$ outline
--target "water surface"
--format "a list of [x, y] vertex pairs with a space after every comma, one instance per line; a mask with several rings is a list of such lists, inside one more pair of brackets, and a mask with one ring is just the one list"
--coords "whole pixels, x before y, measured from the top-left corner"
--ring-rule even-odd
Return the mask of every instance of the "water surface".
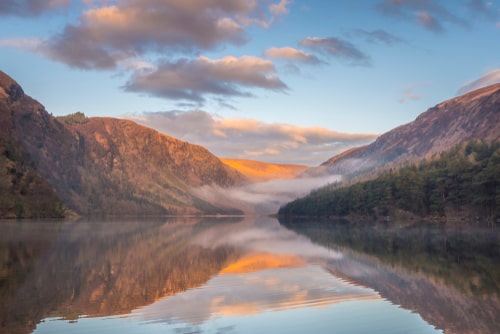
[[0, 309], [0, 333], [108, 333], [113, 331], [123, 333], [441, 333], [494, 333], [498, 329], [499, 299], [499, 238], [496, 229], [446, 229], [435, 227], [362, 226], [342, 223], [282, 222], [270, 218], [250, 219], [231, 218], [213, 219], [162, 219], [85, 222], [28, 222], [12, 221], [0, 223], [0, 290], [2, 302]]

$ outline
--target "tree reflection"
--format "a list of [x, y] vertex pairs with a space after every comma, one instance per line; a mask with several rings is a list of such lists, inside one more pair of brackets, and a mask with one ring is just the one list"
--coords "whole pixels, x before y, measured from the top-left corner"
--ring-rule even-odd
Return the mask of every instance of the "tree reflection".
[[344, 220], [321, 222], [295, 220], [281, 222], [284, 226], [309, 237], [313, 242], [341, 252], [345, 255], [343, 259], [329, 263], [329, 270], [333, 273], [357, 283], [372, 287], [391, 301], [418, 312], [427, 320], [448, 332], [459, 333], [494, 333], [498, 328], [500, 281], [500, 233], [495, 229], [478, 229], [470, 227], [453, 227], [419, 224], [398, 225], [398, 223], [374, 224], [355, 223]]

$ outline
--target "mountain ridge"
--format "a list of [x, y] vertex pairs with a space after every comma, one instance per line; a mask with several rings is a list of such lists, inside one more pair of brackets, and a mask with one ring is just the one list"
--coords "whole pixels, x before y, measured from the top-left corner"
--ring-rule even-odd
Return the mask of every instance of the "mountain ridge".
[[488, 141], [500, 138], [500, 83], [478, 89], [440, 103], [417, 116], [415, 120], [406, 124], [397, 127], [381, 135], [371, 144], [353, 149], [332, 157], [319, 166], [306, 171], [307, 175], [321, 175], [330, 174], [353, 175], [369, 171], [387, 164], [397, 163], [402, 161], [423, 159], [451, 148], [461, 142], [477, 139], [482, 139]]
[[[9, 156], [15, 152], [19, 167], [12, 172], [14, 176], [5, 179], [0, 186], [0, 198], [15, 198], [8, 206], [0, 207], [0, 217], [61, 216], [61, 205], [80, 215], [125, 214], [241, 214], [240, 210], [210, 203], [194, 195], [194, 188], [206, 185], [214, 185], [222, 188], [247, 182], [246, 177], [223, 163], [206, 149], [168, 136], [130, 121], [110, 118], [93, 118], [74, 123], [58, 119], [47, 112], [44, 106], [24, 93], [20, 85], [5, 73], [0, 72], [0, 128], [2, 132], [0, 139], [0, 171], [11, 171], [13, 162]], [[16, 210], [16, 206], [30, 206], [29, 195], [42, 191], [36, 201], [50, 197], [50, 206], [55, 208], [50, 212], [26, 214], [26, 210]], [[23, 180], [16, 180], [17, 170], [23, 166], [22, 174], [36, 175], [35, 181], [45, 186], [22, 187], [17, 185]]]

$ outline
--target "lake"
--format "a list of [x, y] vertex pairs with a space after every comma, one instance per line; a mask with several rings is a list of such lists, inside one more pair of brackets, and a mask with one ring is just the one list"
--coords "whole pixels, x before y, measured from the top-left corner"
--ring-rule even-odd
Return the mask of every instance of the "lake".
[[0, 333], [344, 333], [498, 333], [500, 326], [500, 235], [496, 227], [473, 228], [454, 225], [385, 223], [376, 225], [343, 221], [318, 222], [305, 220], [285, 221], [266, 218], [160, 218], [70, 222], [58, 221], [0, 221]]

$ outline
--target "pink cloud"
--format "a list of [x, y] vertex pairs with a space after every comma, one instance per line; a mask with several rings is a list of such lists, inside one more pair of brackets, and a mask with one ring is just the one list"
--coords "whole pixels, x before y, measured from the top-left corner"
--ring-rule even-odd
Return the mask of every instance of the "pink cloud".
[[268, 123], [254, 119], [240, 118], [221, 118], [200, 110], [185, 112], [178, 111], [166, 112], [152, 112], [124, 116], [142, 124], [153, 128], [168, 135], [193, 143], [202, 145], [220, 157], [252, 159], [276, 163], [285, 163], [313, 165], [318, 165], [335, 155], [351, 147], [364, 145], [373, 141], [378, 136], [374, 134], [355, 134], [343, 133], [320, 127], [304, 127], [287, 124]]
[[295, 61], [312, 64], [318, 64], [322, 62], [314, 55], [291, 47], [286, 47], [278, 48], [274, 47], [267, 49], [264, 53], [264, 55], [269, 58], [283, 59], [290, 61]]

